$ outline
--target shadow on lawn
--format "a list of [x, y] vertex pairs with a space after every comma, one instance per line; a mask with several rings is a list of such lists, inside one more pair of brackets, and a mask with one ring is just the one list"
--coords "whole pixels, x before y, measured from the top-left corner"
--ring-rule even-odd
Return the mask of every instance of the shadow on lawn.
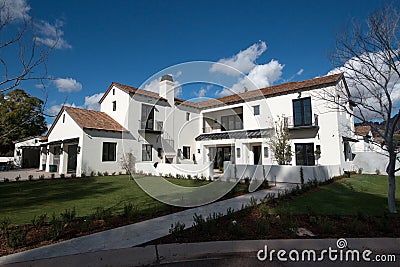
[[[109, 194], [120, 189], [120, 184], [116, 185], [111, 181], [97, 181], [93, 178], [86, 178], [82, 179], [68, 179], [46, 180], [23, 182], [4, 183], [0, 185], [0, 214], [2, 209], [15, 210], [22, 207], [36, 206], [54, 201], [68, 201], [78, 199], [92, 198], [95, 195]], [[65, 207], [69, 209], [73, 207]]]

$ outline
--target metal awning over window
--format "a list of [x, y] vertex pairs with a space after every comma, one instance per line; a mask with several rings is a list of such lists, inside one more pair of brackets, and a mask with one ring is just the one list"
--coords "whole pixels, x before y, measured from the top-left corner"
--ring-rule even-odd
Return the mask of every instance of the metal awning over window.
[[269, 129], [244, 130], [244, 131], [223, 132], [217, 133], [202, 134], [196, 137], [195, 140], [198, 141], [212, 140], [227, 139], [237, 139], [256, 138], [269, 137], [273, 129], [267, 128]]
[[55, 145], [66, 144], [77, 143], [79, 142], [79, 138], [70, 138], [68, 139], [60, 140], [44, 143], [39, 146]]

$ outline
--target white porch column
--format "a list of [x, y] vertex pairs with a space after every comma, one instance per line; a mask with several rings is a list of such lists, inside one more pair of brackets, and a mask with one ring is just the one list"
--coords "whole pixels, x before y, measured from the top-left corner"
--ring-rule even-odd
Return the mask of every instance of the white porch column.
[[52, 155], [50, 149], [50, 147], [51, 146], [47, 145], [47, 149], [46, 164], [45, 171], [47, 172], [51, 171], [49, 170], [51, 161], [50, 159], [52, 158]]
[[67, 148], [68, 147], [64, 144], [63, 143], [61, 147], [62, 151], [62, 152], [60, 156], [59, 163], [59, 168], [58, 173], [61, 174], [66, 174], [67, 172], [67, 165], [65, 161], [66, 161], [67, 157], [68, 157], [66, 152]]

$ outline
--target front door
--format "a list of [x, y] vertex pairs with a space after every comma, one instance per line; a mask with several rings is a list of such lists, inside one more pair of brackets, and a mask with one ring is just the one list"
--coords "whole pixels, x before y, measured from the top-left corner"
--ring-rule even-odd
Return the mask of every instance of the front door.
[[262, 164], [261, 159], [261, 146], [259, 145], [255, 146], [253, 146], [252, 148], [254, 159], [254, 163], [252, 164], [256, 165], [260, 165]]
[[67, 173], [74, 173], [76, 172], [77, 160], [77, 149], [78, 145], [68, 145], [68, 158], [67, 169]]

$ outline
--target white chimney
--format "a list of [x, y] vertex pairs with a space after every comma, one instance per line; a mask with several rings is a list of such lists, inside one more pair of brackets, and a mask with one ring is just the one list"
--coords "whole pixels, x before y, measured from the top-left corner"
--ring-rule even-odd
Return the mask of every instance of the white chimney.
[[168, 100], [169, 104], [172, 106], [174, 106], [174, 94], [175, 84], [171, 75], [163, 75], [161, 78], [161, 80], [159, 86], [159, 95], [164, 98]]

